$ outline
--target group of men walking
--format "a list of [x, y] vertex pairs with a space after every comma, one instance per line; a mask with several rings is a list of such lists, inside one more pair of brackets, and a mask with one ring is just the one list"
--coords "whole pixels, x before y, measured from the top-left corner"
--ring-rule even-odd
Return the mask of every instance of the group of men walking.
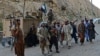
[[80, 38], [80, 42], [82, 46], [84, 43], [85, 38], [86, 40], [91, 42], [92, 44], [92, 40], [95, 39], [95, 33], [96, 33], [95, 29], [95, 25], [93, 24], [93, 20], [91, 19], [92, 20], [87, 21], [89, 20], [82, 20], [80, 24], [79, 23], [78, 28], [74, 23], [76, 22], [72, 22], [66, 21], [65, 20], [64, 25], [60, 24], [60, 22], [54, 22], [54, 23], [50, 25], [49, 23], [49, 25], [44, 23], [45, 24], [42, 24], [38, 30], [37, 34], [39, 38], [41, 50], [42, 50], [42, 54], [44, 54], [45, 50], [43, 49], [46, 47], [48, 51], [49, 53], [49, 51], [52, 52], [52, 45], [54, 45], [57, 53], [59, 53], [59, 49], [58, 44], [59, 41], [61, 45], [63, 45], [63, 41], [66, 40], [66, 44], [68, 45], [68, 49], [72, 48], [71, 47], [71, 42], [73, 37], [74, 38], [76, 45], [78, 42], [78, 36]]
[[[15, 48], [15, 54], [18, 56], [24, 56], [24, 51], [25, 47], [24, 47], [25, 45], [24, 44], [30, 45], [33, 44], [35, 47], [38, 43], [39, 42], [41, 50], [43, 55], [45, 54], [45, 47], [48, 51], [48, 53], [52, 52], [52, 46], [54, 45], [56, 50], [56, 54], [57, 53], [61, 52], [59, 50], [59, 44], [57, 43], [61, 42], [60, 43], [63, 47], [63, 41], [66, 41], [66, 45], [68, 46], [68, 49], [70, 49], [72, 45], [72, 38], [74, 38], [76, 45], [78, 42], [78, 37], [79, 37], [81, 45], [83, 45], [86, 38], [86, 41], [90, 41], [92, 44], [92, 40], [95, 39], [95, 32], [96, 34], [95, 28], [95, 24], [94, 26], [93, 21], [92, 19], [90, 20], [82, 20], [80, 24], [79, 23], [78, 28], [75, 24], [75, 20], [74, 22], [69, 22], [68, 20], [64, 22], [64, 24], [59, 23], [61, 22], [55, 22], [51, 24], [47, 23], [42, 23], [41, 26], [36, 29], [36, 27], [35, 27], [33, 23], [33, 25], [30, 29], [29, 33], [31, 33], [31, 35], [29, 34], [27, 35], [31, 37], [28, 38], [27, 36], [28, 39], [25, 40], [24, 38], [23, 40], [23, 33], [19, 26], [20, 26], [20, 20], [16, 20], [15, 24], [15, 28], [12, 30], [11, 30], [13, 38], [14, 36], [15, 38], [14, 46]], [[33, 37], [31, 38], [33, 38], [32, 43], [28, 43], [27, 42], [29, 38]]]
[[98, 34], [95, 30], [95, 25], [93, 24], [93, 20], [92, 19], [89, 21], [85, 19], [86, 20], [82, 20], [78, 27], [78, 36], [80, 37], [80, 41], [82, 45], [83, 44], [86, 36], [86, 40], [91, 42], [92, 44], [92, 40], [95, 39], [95, 33]]

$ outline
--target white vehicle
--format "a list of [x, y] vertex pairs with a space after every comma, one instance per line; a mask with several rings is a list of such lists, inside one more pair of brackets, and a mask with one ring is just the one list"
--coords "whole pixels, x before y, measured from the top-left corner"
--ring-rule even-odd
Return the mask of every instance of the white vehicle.
[[93, 18], [93, 23], [96, 24], [100, 24], [100, 18], [95, 18], [94, 20]]

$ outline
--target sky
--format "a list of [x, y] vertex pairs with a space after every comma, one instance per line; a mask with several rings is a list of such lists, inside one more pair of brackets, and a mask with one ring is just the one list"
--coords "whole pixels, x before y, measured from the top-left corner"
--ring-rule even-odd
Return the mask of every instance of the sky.
[[[100, 0], [92, 0], [93, 1], [92, 3], [100, 9]], [[91, 1], [91, 0], [90, 0]]]

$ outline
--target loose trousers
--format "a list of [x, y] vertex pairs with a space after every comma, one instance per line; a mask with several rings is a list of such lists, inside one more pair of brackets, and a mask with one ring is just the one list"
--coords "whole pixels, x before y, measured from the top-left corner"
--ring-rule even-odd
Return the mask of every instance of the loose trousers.
[[67, 43], [68, 46], [71, 46], [71, 42], [72, 38], [70, 33], [69, 35], [68, 32], [65, 36]]
[[58, 51], [58, 40], [56, 36], [51, 36], [50, 42], [50, 46], [49, 47], [51, 51], [53, 44], [55, 47], [56, 51]]

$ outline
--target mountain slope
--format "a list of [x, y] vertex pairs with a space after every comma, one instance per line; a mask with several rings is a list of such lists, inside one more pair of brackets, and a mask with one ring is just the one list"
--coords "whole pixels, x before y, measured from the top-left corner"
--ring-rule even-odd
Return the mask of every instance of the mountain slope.
[[[100, 10], [89, 2], [89, 0], [52, 0], [52, 2], [48, 1], [48, 0], [26, 0], [25, 4], [26, 3], [25, 11], [29, 11], [30, 12], [35, 11], [36, 13], [39, 8], [40, 6], [41, 8], [41, 6], [44, 2], [45, 1], [46, 4], [48, 8], [48, 11], [51, 7], [52, 8], [55, 15], [57, 19], [67, 18], [68, 19], [80, 19], [81, 17], [81, 19], [86, 17], [90, 19], [91, 18], [93, 18], [100, 17]], [[1, 3], [0, 8], [0, 15], [4, 14], [3, 13], [1, 8], [4, 7], [5, 16], [11, 14], [13, 14], [13, 12], [17, 11], [21, 11], [19, 12], [23, 13], [23, 5], [24, 1], [23, 3], [24, 0], [19, 0], [19, 2], [15, 2], [15, 0], [10, 0], [9, 2], [9, 6], [8, 4], [8, 0], [3, 0], [3, 5], [1, 2], [0, 5]], [[61, 7], [64, 6], [66, 7], [66, 10], [64, 11], [61, 10]], [[1, 19], [3, 17], [1, 16], [0, 16]]]

